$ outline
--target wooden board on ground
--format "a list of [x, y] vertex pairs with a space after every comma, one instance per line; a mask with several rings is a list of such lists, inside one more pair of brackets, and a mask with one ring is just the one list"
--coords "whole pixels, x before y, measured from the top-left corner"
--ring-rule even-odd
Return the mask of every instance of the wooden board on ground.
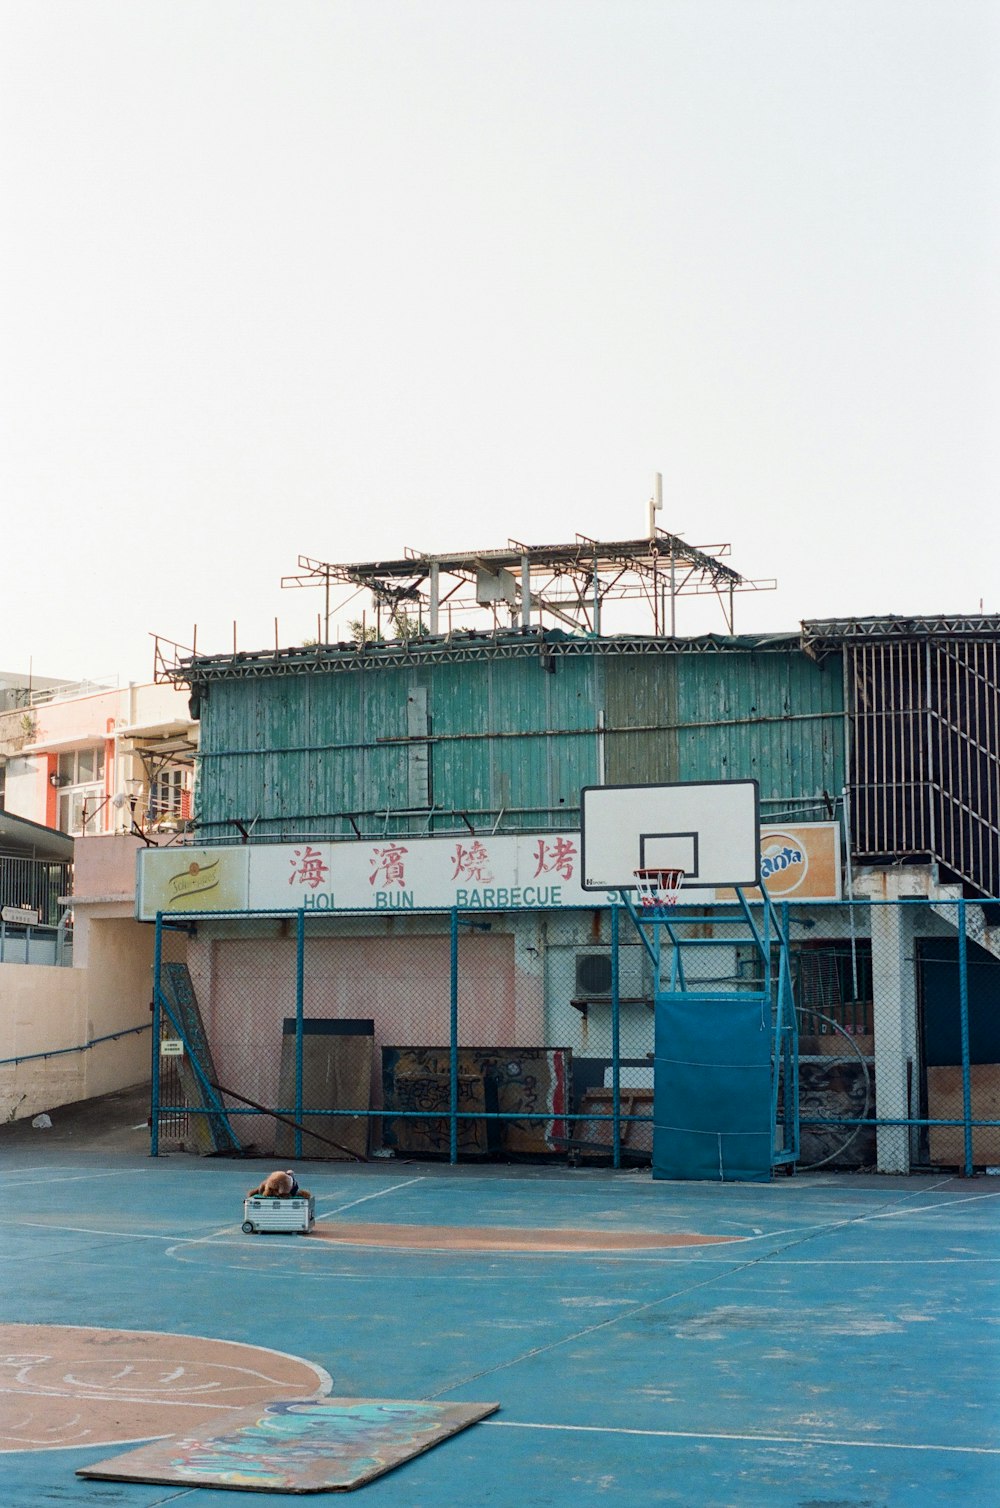
[[437, 1403], [409, 1400], [325, 1398], [273, 1402], [262, 1409], [242, 1413], [217, 1433], [195, 1433], [158, 1441], [78, 1470], [80, 1477], [115, 1481], [224, 1488], [269, 1493], [304, 1493], [353, 1489], [362, 1486], [496, 1411], [498, 1403]]
[[[345, 1161], [352, 1153], [363, 1159], [367, 1156], [372, 1071], [374, 1059], [373, 1021], [314, 1018], [303, 1020], [302, 1059], [302, 1157]], [[282, 1107], [293, 1107], [296, 1102], [296, 1019], [284, 1019], [278, 1097]], [[278, 1121], [274, 1151], [280, 1156], [295, 1157], [295, 1127]], [[356, 1115], [309, 1115], [308, 1110], [358, 1111]]]

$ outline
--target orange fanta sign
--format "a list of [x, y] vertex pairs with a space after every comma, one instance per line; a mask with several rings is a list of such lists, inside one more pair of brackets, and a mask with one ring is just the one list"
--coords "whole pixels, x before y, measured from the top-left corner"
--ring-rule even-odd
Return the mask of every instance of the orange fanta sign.
[[[774, 901], [841, 899], [840, 828], [836, 822], [764, 826], [760, 828], [761, 876], [764, 888]], [[721, 900], [733, 897], [732, 892], [719, 891], [716, 897]], [[754, 889], [746, 892], [750, 899], [759, 892]]]

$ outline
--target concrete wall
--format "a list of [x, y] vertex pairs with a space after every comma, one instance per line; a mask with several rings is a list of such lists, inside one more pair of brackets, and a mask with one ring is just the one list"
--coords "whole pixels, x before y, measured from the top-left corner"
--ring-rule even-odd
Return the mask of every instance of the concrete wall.
[[75, 911], [80, 912], [76, 924], [85, 930], [85, 916], [88, 908], [99, 903], [115, 902], [127, 905], [130, 913], [134, 911], [136, 852], [143, 844], [139, 838], [124, 834], [110, 835], [80, 837], [75, 841], [74, 854], [73, 902]]
[[[155, 928], [135, 922], [122, 904], [106, 903], [102, 906], [81, 906], [77, 913], [77, 960], [72, 968], [0, 964], [0, 1121], [22, 1118], [149, 1080], [150, 1075], [152, 970]], [[183, 938], [174, 934], [164, 938], [166, 957], [183, 957]], [[46, 1058], [32, 1056], [67, 1048], [86, 1048]], [[114, 1041], [96, 1041], [119, 1032], [128, 1033]], [[16, 1057], [32, 1060], [15, 1064], [3, 1061]]]
[[86, 979], [82, 970], [32, 965], [0, 964], [0, 1121], [20, 1119], [85, 1097], [86, 1053], [69, 1053], [63, 1056], [13, 1064], [3, 1060], [72, 1047], [84, 1040], [86, 1028]]
[[[73, 905], [73, 964], [72, 968], [9, 963], [0, 964], [0, 1121], [25, 1118], [150, 1079], [152, 969], [156, 929], [134, 920], [135, 852], [141, 841], [123, 834], [77, 839], [75, 850]], [[164, 957], [183, 958], [184, 938], [176, 933], [164, 937]], [[127, 1033], [114, 1041], [98, 1041], [117, 1033]]]

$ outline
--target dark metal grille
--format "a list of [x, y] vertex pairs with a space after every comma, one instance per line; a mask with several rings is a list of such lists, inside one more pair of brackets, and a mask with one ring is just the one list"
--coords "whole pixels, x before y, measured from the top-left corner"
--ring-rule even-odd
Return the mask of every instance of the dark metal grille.
[[854, 855], [863, 862], [890, 862], [908, 858], [936, 861], [986, 896], [1000, 892], [1000, 671], [996, 641], [926, 640], [905, 642], [866, 642], [848, 648], [854, 730], [851, 787]]
[[31, 909], [38, 912], [40, 925], [56, 926], [60, 918], [59, 897], [67, 895], [70, 891], [72, 866], [68, 863], [37, 860], [13, 856], [0, 855], [0, 905]]

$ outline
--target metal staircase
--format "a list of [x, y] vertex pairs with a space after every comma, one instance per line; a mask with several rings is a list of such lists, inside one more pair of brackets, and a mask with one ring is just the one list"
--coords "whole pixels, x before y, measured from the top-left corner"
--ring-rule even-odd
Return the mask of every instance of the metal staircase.
[[970, 890], [987, 899], [1000, 898], [1000, 643], [994, 618], [987, 623], [900, 622], [891, 636], [883, 622], [870, 637], [844, 632], [841, 640], [845, 657], [853, 733], [850, 778], [853, 853], [856, 862], [880, 864], [916, 861], [937, 863]]
[[[966, 938], [1000, 960], [1000, 926], [990, 922], [982, 905], [967, 900], [964, 911]], [[957, 903], [963, 897], [963, 887], [959, 885], [939, 885], [931, 903], [931, 910], [957, 931], [958, 927], [959, 909]]]

